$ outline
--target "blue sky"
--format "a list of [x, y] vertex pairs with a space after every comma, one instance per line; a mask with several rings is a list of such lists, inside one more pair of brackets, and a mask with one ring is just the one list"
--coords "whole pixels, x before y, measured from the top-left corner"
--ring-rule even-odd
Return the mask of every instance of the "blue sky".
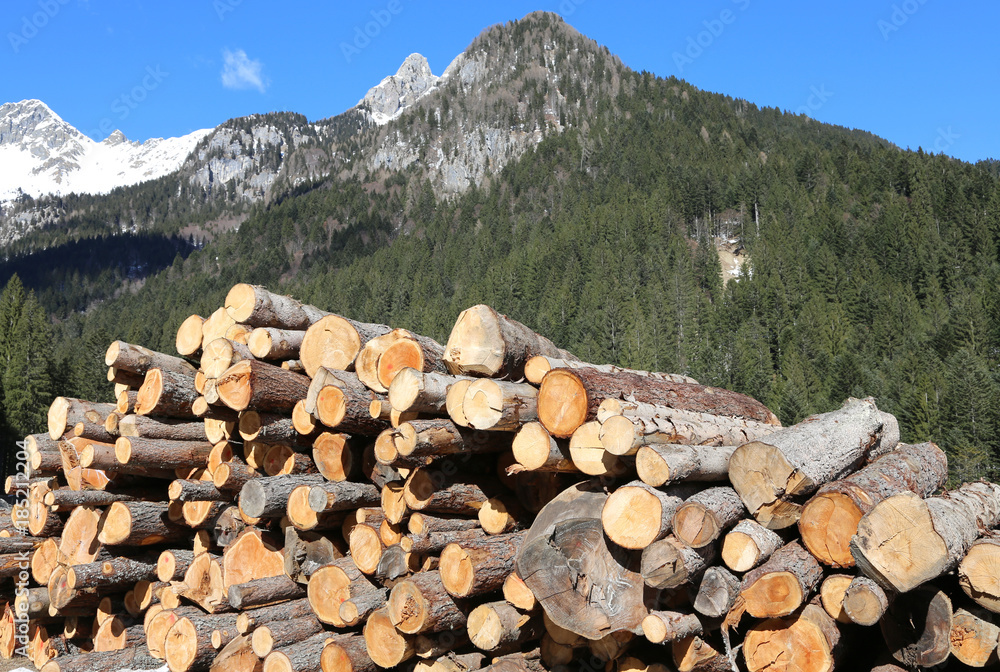
[[372, 2], [266, 2], [262, 0], [184, 0], [172, 3], [143, 0], [4, 0], [0, 49], [0, 103], [38, 97], [69, 122], [94, 138], [118, 127], [131, 139], [179, 135], [251, 113], [290, 109], [317, 120], [348, 109], [413, 51], [426, 55], [436, 75], [488, 25], [520, 18], [533, 10], [556, 11], [581, 32], [606, 46], [633, 69], [678, 76], [701, 88], [744, 98], [760, 105], [805, 112], [819, 120], [872, 131], [901, 146], [951, 154], [970, 161], [1000, 156], [998, 61], [994, 31], [1000, 20], [1000, 3], [929, 0], [847, 0], [840, 2], [767, 2], [763, 0], [708, 0], [700, 2], [607, 2], [603, 0], [544, 0], [495, 3], [380, 0]]

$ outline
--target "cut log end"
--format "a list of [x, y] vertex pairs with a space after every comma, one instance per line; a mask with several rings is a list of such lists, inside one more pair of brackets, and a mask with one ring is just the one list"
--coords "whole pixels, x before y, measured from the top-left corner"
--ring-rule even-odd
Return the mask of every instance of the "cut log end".
[[587, 420], [588, 404], [586, 391], [580, 380], [569, 370], [554, 369], [545, 375], [540, 388], [537, 400], [539, 420], [553, 437], [568, 438]]
[[655, 495], [642, 488], [636, 487], [620, 488], [609, 496], [601, 514], [602, 524], [610, 539], [624, 548], [636, 550], [646, 548], [660, 536], [661, 529], [662, 503]]
[[803, 543], [810, 552], [822, 563], [834, 567], [853, 567], [855, 562], [850, 550], [850, 540], [856, 532], [863, 513], [851, 498], [838, 492], [820, 493], [810, 500], [803, 508], [798, 525]]

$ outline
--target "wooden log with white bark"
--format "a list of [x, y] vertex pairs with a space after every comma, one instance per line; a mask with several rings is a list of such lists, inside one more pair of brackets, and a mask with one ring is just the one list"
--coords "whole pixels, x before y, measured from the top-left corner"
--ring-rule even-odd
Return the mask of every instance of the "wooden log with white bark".
[[233, 286], [228, 293], [225, 300], [225, 310], [233, 321], [255, 327], [271, 327], [283, 329], [305, 329], [329, 313], [298, 301], [288, 296], [276, 294], [263, 287], [241, 283]]
[[107, 366], [145, 376], [148, 371], [153, 368], [173, 371], [187, 375], [193, 375], [195, 370], [193, 366], [184, 359], [150, 350], [141, 346], [130, 344], [123, 341], [113, 341], [105, 353], [105, 362]]

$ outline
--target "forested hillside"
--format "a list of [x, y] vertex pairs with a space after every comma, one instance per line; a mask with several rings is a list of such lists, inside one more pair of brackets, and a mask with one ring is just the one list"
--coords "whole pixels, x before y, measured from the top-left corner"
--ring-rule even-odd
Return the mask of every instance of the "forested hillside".
[[[905, 441], [935, 440], [948, 452], [954, 480], [990, 475], [1000, 461], [1000, 259], [1000, 191], [994, 163], [971, 165], [942, 156], [901, 150], [871, 135], [695, 89], [681, 80], [625, 70], [599, 49], [590, 70], [560, 91], [580, 115], [488, 181], [448, 200], [438, 200], [419, 162], [404, 170], [303, 182], [249, 215], [238, 231], [231, 232], [97, 305], [69, 305], [45, 286], [33, 285], [54, 320], [50, 373], [65, 394], [96, 398], [105, 393], [102, 351], [115, 337], [171, 352], [176, 328], [195, 306], [205, 316], [235, 282], [259, 283], [359, 320], [386, 322], [445, 340], [460, 309], [486, 302], [590, 361], [689, 374], [700, 381], [748, 393], [766, 403], [786, 423], [838, 407], [847, 396], [875, 396], [880, 407], [899, 416]], [[751, 260], [737, 280], [723, 286], [713, 241], [716, 236], [741, 239]], [[530, 43], [536, 33], [525, 22], [492, 29], [491, 39]], [[4, 374], [6, 425], [23, 434], [35, 420], [17, 412]], [[39, 405], [50, 390], [34, 390]]]

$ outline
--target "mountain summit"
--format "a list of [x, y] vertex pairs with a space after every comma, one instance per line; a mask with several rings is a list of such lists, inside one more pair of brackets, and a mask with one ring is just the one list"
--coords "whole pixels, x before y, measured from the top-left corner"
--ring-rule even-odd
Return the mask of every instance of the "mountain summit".
[[381, 125], [397, 117], [418, 99], [433, 89], [440, 79], [433, 75], [428, 62], [425, 57], [418, 53], [413, 53], [405, 59], [395, 75], [387, 76], [376, 86], [372, 88], [358, 104], [359, 107], [367, 107], [375, 123]]

